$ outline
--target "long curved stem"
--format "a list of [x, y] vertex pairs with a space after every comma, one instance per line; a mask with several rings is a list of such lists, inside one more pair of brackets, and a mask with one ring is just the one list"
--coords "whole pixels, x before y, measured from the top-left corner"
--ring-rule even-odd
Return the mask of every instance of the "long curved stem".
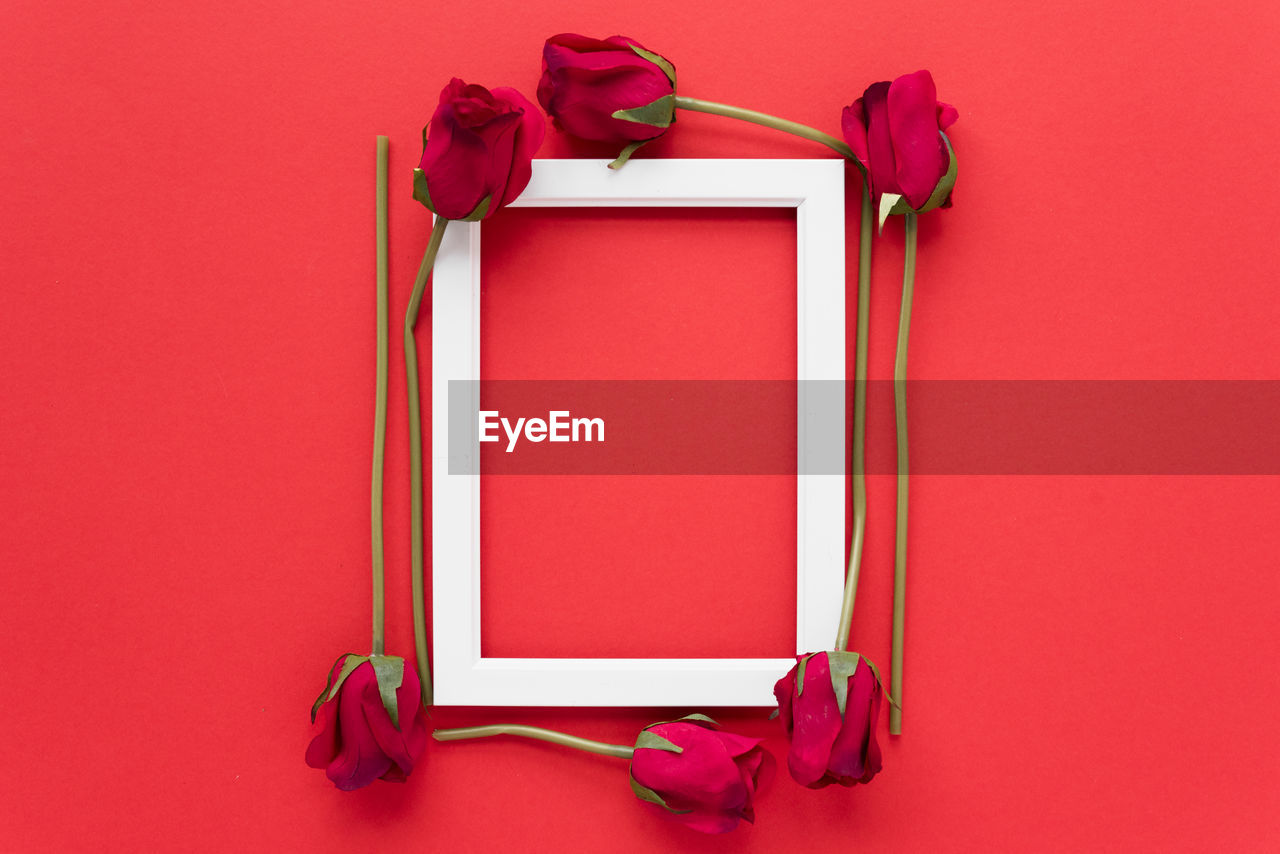
[[902, 300], [894, 373], [895, 408], [897, 451], [897, 509], [891, 665], [891, 694], [896, 701], [890, 708], [890, 734], [901, 733], [903, 686], [903, 655], [908, 494], [908, 464], [906, 386], [907, 357], [917, 249], [917, 222], [915, 213], [908, 213], [904, 215], [905, 237], [904, 274]]
[[415, 652], [424, 706], [430, 706], [433, 698], [427, 648], [424, 594], [421, 419], [416, 339], [414, 333], [426, 285], [449, 220], [436, 216], [430, 239], [418, 272], [405, 317], [404, 340], [409, 415], [411, 483], [411, 555]]
[[449, 729], [438, 729], [433, 732], [433, 737], [439, 741], [450, 741], [480, 738], [498, 735], [512, 735], [549, 742], [593, 753], [629, 759], [635, 750], [631, 747], [601, 742], [574, 736], [556, 731], [531, 726], [511, 724], [494, 725]]
[[842, 651], [847, 649], [859, 578], [866, 526], [867, 506], [865, 463], [866, 388], [869, 320], [869, 297], [871, 253], [874, 217], [869, 184], [864, 183], [861, 207], [854, 382], [852, 459], [851, 463], [853, 514], [853, 526], [842, 608], [835, 650]]
[[738, 107], [677, 95], [675, 99], [675, 108], [724, 116], [742, 120], [789, 133], [823, 144], [856, 163], [858, 163], [850, 147], [843, 141], [812, 127], [763, 113]]
[[387, 201], [388, 191], [388, 136], [378, 136], [376, 151], [376, 370], [375, 421], [372, 471], [371, 502], [371, 522], [373, 599], [372, 653], [381, 656], [385, 650], [385, 569], [383, 523], [383, 495], [387, 400], [389, 332], [388, 305]]

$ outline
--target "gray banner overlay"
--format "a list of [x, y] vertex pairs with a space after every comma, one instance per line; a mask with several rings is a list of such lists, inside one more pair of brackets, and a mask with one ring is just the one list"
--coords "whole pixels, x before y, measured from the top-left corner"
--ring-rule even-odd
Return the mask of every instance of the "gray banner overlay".
[[[840, 381], [666, 380], [594, 380], [540, 381], [490, 380], [449, 382], [449, 474], [600, 475], [759, 475], [842, 474], [848, 472], [853, 385]], [[910, 472], [923, 475], [1280, 475], [1280, 381], [1213, 381], [919, 380], [907, 382]], [[874, 476], [896, 473], [893, 382], [876, 380], [866, 383], [868, 418], [866, 472]]]

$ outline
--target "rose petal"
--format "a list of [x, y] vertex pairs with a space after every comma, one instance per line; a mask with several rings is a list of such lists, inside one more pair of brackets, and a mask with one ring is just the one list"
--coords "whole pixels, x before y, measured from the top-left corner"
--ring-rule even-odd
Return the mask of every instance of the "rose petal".
[[722, 730], [711, 730], [712, 733], [725, 749], [731, 758], [736, 759], [745, 755], [758, 748], [762, 743], [762, 739], [748, 737]]
[[870, 166], [868, 150], [867, 123], [863, 98], [859, 98], [842, 110], [842, 130], [845, 140], [852, 150], [860, 163], [866, 168]]
[[832, 747], [839, 733], [842, 722], [831, 682], [826, 653], [819, 653], [810, 657], [807, 662], [803, 690], [795, 699], [793, 710], [794, 726], [788, 758], [788, 766], [793, 779], [807, 787], [818, 788], [831, 781], [824, 779]]
[[661, 70], [651, 64], [643, 69], [600, 71], [568, 66], [552, 78], [551, 94], [544, 105], [568, 132], [581, 138], [599, 141], [635, 141], [653, 138], [662, 134], [665, 129], [642, 123], [613, 118], [614, 111], [644, 106], [672, 93], [672, 88]]
[[428, 140], [421, 164], [435, 211], [446, 219], [460, 219], [471, 213], [484, 196], [487, 153], [483, 142], [474, 132], [457, 126], [448, 107], [443, 105], [433, 117], [428, 132]]
[[592, 49], [573, 49], [566, 45], [548, 43], [544, 48], [543, 59], [548, 69], [554, 73], [567, 68], [602, 71], [631, 69], [644, 71], [655, 69], [662, 73], [655, 63], [641, 56], [631, 49], [632, 41], [624, 39], [616, 43], [596, 42], [603, 47]]
[[[389, 774], [398, 769], [401, 780], [412, 771], [425, 749], [428, 736], [424, 712], [422, 708], [420, 682], [412, 667], [406, 664], [403, 680], [396, 693], [400, 730], [395, 728], [385, 710], [376, 683], [365, 688], [362, 698], [372, 735], [380, 751], [396, 764]], [[384, 774], [383, 779], [393, 779]]]
[[939, 102], [937, 106], [937, 122], [939, 130], [945, 130], [958, 120], [958, 112], [955, 107], [949, 104]]
[[694, 830], [709, 834], [720, 834], [734, 830], [741, 819], [738, 815], [721, 813], [712, 811], [695, 811], [687, 813], [668, 816]]
[[338, 721], [337, 701], [333, 700], [322, 704], [316, 715], [321, 728], [319, 732], [308, 745], [305, 756], [306, 764], [311, 767], [321, 769], [326, 768], [338, 754], [340, 747], [340, 735]]
[[876, 680], [869, 666], [860, 661], [854, 673], [850, 678], [843, 725], [833, 745], [828, 766], [829, 772], [838, 778], [846, 778], [851, 782], [862, 777], [865, 771], [868, 738], [876, 722], [871, 716], [872, 699], [877, 689]]
[[545, 135], [545, 122], [535, 106], [518, 91], [508, 87], [500, 87], [493, 90], [495, 98], [505, 103], [508, 109], [519, 112], [520, 120], [515, 137], [510, 170], [500, 204], [504, 206], [514, 201], [527, 186], [532, 175], [531, 160], [541, 145]]
[[870, 715], [871, 725], [868, 730], [864, 773], [858, 782], [867, 783], [882, 769], [882, 755], [876, 736], [876, 732], [883, 691], [878, 685], [873, 694], [870, 706]]
[[[792, 716], [793, 700], [798, 669], [798, 663], [781, 679], [775, 684], [773, 692], [778, 705], [779, 718], [784, 727], [786, 733], [790, 738], [793, 728]], [[803, 656], [797, 656], [798, 660]]]
[[935, 86], [928, 71], [922, 70], [896, 79], [888, 90], [887, 100], [889, 128], [896, 164], [896, 178], [901, 192], [912, 207], [920, 207], [926, 202], [948, 167], [947, 153], [938, 133], [938, 111]]
[[371, 783], [390, 769], [392, 762], [379, 748], [372, 734], [370, 723], [366, 717], [362, 698], [368, 686], [372, 685], [376, 695], [376, 679], [371, 665], [365, 662], [355, 669], [344, 684], [337, 699], [339, 724], [341, 731], [340, 751], [326, 769], [327, 776], [340, 789], [348, 791], [360, 788]]
[[867, 166], [872, 186], [873, 201], [878, 206], [880, 196], [884, 193], [900, 193], [897, 180], [895, 153], [889, 125], [887, 100], [890, 87], [889, 82], [880, 82], [872, 85], [864, 92], [863, 101], [867, 127]]

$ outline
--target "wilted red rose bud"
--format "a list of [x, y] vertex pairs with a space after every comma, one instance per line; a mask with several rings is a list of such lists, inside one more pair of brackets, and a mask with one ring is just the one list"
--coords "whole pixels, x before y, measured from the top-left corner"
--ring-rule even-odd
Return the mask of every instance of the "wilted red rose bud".
[[641, 731], [631, 761], [631, 785], [637, 797], [664, 809], [676, 820], [702, 832], [721, 833], [734, 829], [740, 820], [754, 821], [753, 801], [760, 784], [762, 773], [770, 767], [771, 757], [760, 747], [761, 741], [721, 731], [713, 720], [703, 715], [691, 715], [676, 721], [654, 724]]
[[438, 215], [448, 220], [479, 220], [514, 201], [526, 187], [532, 175], [531, 162], [545, 135], [545, 121], [535, 106], [514, 88], [500, 87], [492, 90], [454, 78], [441, 93], [438, 106], [424, 132], [424, 151], [414, 179], [414, 197]]
[[773, 687], [780, 715], [791, 743], [788, 759], [789, 772], [796, 781], [810, 788], [822, 788], [834, 782], [844, 786], [869, 782], [881, 768], [881, 755], [875, 735], [882, 693], [878, 672], [868, 659], [854, 652], [818, 652], [798, 657], [798, 663]]
[[628, 146], [616, 165], [620, 165], [640, 145], [661, 135], [675, 119], [675, 68], [668, 60], [625, 36], [614, 36], [601, 40], [564, 32], [546, 40], [543, 51], [542, 75], [537, 91], [538, 101], [563, 130], [582, 139], [619, 143]]
[[424, 751], [428, 735], [418, 675], [398, 657], [381, 655], [361, 656], [348, 654], [339, 658], [331, 670], [328, 682], [312, 710], [312, 721], [320, 717], [321, 729], [305, 751], [308, 766], [323, 769], [337, 788], [346, 791], [358, 789], [380, 779], [403, 783]]

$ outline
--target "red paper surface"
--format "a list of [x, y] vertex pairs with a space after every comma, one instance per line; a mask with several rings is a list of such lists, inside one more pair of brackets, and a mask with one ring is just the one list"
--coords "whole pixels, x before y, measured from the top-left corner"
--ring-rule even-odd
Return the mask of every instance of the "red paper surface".
[[[917, 379], [1277, 379], [1277, 135], [1276, 7], [1270, 3], [936, 3], [795, 8], [759, 3], [538, 4], [108, 3], [9, 3], [0, 37], [2, 240], [0, 256], [0, 615], [6, 660], [0, 685], [0, 848], [13, 851], [256, 850], [626, 851], [939, 850], [1267, 850], [1280, 833], [1276, 716], [1278, 482], [1274, 477], [922, 476], [913, 479], [904, 736], [885, 741], [885, 770], [869, 787], [808, 792], [780, 773], [759, 801], [756, 825], [710, 840], [663, 821], [629, 793], [623, 762], [521, 742], [433, 745], [410, 781], [342, 795], [303, 763], [308, 709], [337, 653], [368, 647], [368, 487], [373, 393], [373, 136], [391, 135], [393, 334], [427, 238], [428, 215], [409, 195], [422, 127], [448, 77], [534, 90], [541, 38], [559, 31], [630, 34], [677, 63], [682, 93], [776, 113], [835, 132], [840, 109], [874, 81], [927, 66], [961, 117], [951, 136], [961, 163], [954, 208], [922, 217], [910, 374]], [[785, 643], [794, 602], [777, 572], [791, 534], [773, 512], [790, 500], [776, 483], [699, 483], [693, 495], [638, 481], [596, 495], [582, 482], [564, 499], [591, 511], [580, 532], [518, 517], [527, 483], [488, 490], [485, 554], [510, 554], [527, 541], [529, 600], [541, 607], [580, 590], [582, 599], [538, 622], [504, 586], [483, 615], [496, 645], [563, 655], [582, 647], [666, 655], [691, 620], [703, 648], [771, 651]], [[519, 228], [514, 213], [485, 249], [513, 302], [483, 307], [510, 342], [485, 337], [486, 376], [504, 362], [550, 377], [574, 367], [723, 376], [750, 356], [764, 375], [788, 376], [787, 223], [769, 217], [563, 225], [576, 238], [548, 246], [551, 218]], [[398, 334], [393, 335], [387, 474], [389, 650], [410, 651], [406, 413]], [[888, 665], [893, 477], [875, 475], [853, 646]], [[687, 115], [639, 157], [824, 157], [815, 145], [716, 117]], [[438, 710], [441, 727], [514, 719], [622, 743], [671, 710]], [[890, 376], [901, 260], [901, 224], [876, 243], [870, 373]], [[596, 542], [625, 580], [554, 575], [557, 542], [582, 560], [605, 521], [625, 526], [624, 535]], [[595, 287], [596, 303], [564, 325], [500, 314], [539, 311], [534, 270], [554, 277], [555, 300]], [[601, 247], [612, 240], [634, 251], [637, 234], [657, 240], [667, 271], [647, 289]], [[780, 730], [757, 710], [716, 710], [717, 718], [785, 753]], [[613, 156], [550, 133], [539, 156]], [[693, 577], [670, 566], [732, 542], [736, 550]], [[678, 306], [688, 324], [661, 349], [626, 335], [671, 327]], [[869, 444], [892, 443], [892, 412], [871, 413]], [[693, 517], [663, 517], [663, 499], [699, 504]], [[714, 295], [730, 294], [736, 311], [709, 318]], [[721, 263], [733, 252], [751, 256], [760, 272]], [[850, 205], [850, 278], [857, 207]]]

